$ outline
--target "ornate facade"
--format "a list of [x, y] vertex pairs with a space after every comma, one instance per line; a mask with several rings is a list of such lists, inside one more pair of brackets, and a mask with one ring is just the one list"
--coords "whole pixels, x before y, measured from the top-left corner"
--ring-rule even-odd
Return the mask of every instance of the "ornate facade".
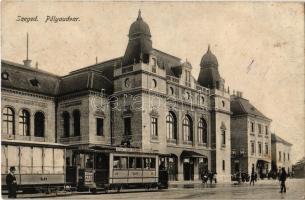
[[[224, 79], [219, 75], [217, 58], [209, 48], [202, 58], [200, 66], [200, 74], [198, 80], [191, 75], [193, 66], [188, 62], [153, 48], [149, 26], [142, 18], [140, 11], [138, 17], [130, 27], [128, 44], [124, 56], [73, 71], [65, 76], [57, 76], [29, 66], [29, 59], [22, 65], [2, 60], [2, 127], [2, 138], [64, 143], [74, 148], [102, 148], [112, 146], [122, 146], [150, 151], [158, 152], [169, 169], [170, 180], [197, 180], [202, 170], [209, 170], [217, 173], [218, 181], [230, 181], [231, 169], [231, 145], [230, 96], [224, 85]], [[68, 152], [66, 161], [68, 165], [73, 161]]]

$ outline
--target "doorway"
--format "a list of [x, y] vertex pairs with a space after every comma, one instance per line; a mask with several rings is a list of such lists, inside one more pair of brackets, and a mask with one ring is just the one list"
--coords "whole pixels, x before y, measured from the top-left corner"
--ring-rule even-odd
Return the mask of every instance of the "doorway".
[[194, 180], [194, 163], [192, 159], [190, 158], [184, 158], [183, 163], [184, 181], [185, 180]]

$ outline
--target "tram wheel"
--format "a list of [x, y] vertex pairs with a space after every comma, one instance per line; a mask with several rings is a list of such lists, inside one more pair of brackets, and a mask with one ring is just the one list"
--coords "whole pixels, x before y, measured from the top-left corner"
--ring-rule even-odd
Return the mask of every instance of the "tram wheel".
[[96, 194], [97, 191], [96, 188], [90, 188], [90, 192], [93, 194]]

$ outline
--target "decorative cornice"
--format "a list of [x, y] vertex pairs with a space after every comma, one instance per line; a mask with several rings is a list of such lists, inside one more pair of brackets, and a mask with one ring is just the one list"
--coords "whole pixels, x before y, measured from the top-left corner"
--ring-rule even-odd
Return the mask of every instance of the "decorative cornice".
[[31, 91], [20, 90], [5, 88], [2, 87], [1, 90], [7, 92], [21, 95], [35, 97], [49, 100], [53, 100], [56, 98], [48, 95], [45, 95], [37, 93], [29, 92]]

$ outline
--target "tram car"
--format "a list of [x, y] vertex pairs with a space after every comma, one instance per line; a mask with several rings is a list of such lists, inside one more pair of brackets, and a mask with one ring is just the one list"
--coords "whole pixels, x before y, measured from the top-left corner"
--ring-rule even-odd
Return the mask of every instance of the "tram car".
[[77, 188], [78, 191], [89, 191], [94, 193], [98, 190], [102, 190], [107, 193], [110, 190], [117, 190], [118, 192], [122, 189], [135, 188], [147, 188], [145, 189], [154, 188], [167, 188], [168, 179], [167, 176], [167, 171], [161, 167], [159, 171], [159, 156], [155, 153], [141, 152], [137, 149], [123, 148], [115, 148], [115, 150], [112, 149], [108, 150], [72, 150], [72, 166], [67, 166], [66, 178], [66, 182], [73, 187]]
[[65, 150], [66, 146], [64, 145], [54, 143], [40, 142], [9, 140], [1, 140], [1, 171], [2, 193], [7, 190], [6, 181], [6, 176], [9, 172], [10, 167], [14, 166], [16, 170], [15, 174], [17, 181], [19, 191], [28, 192], [48, 192], [56, 190], [64, 189], [65, 183]]

